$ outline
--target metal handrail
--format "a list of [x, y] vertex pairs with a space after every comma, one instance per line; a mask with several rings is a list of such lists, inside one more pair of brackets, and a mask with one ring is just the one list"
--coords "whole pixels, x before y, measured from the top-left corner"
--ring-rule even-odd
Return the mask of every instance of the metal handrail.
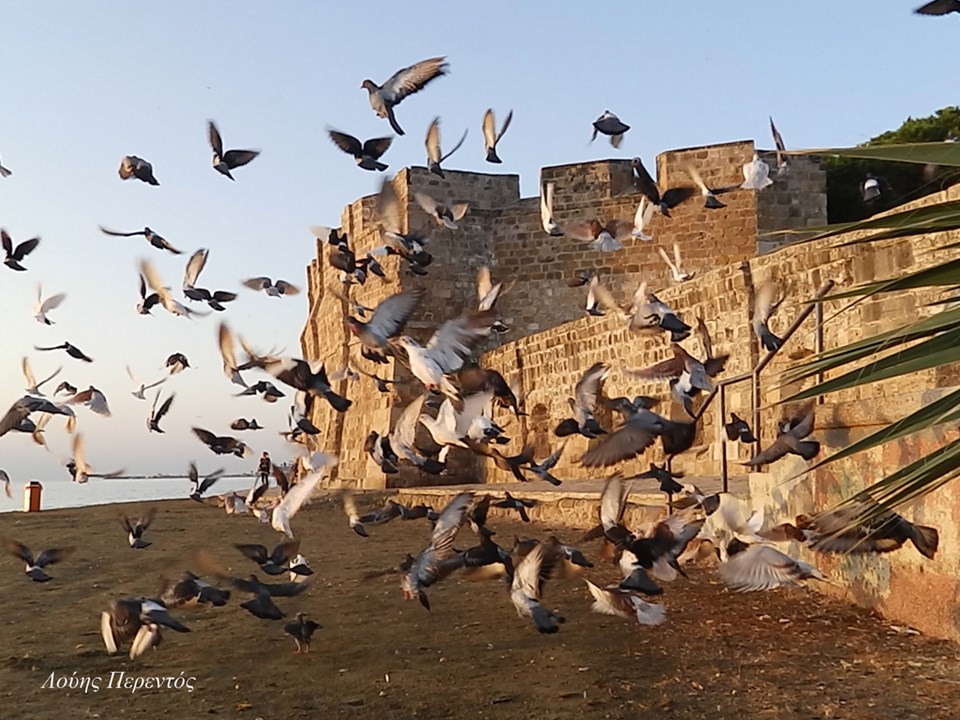
[[[752, 381], [751, 406], [752, 426], [756, 444], [756, 453], [761, 450], [760, 406], [760, 374], [787, 343], [812, 312], [816, 311], [816, 332], [815, 337], [816, 351], [819, 355], [824, 350], [823, 323], [823, 309], [820, 300], [836, 285], [832, 279], [822, 284], [814, 297], [798, 315], [781, 337], [782, 342], [779, 348], [767, 352], [752, 370], [718, 381], [702, 403], [694, 416], [694, 422], [699, 421], [711, 404], [714, 398], [719, 395], [719, 410], [718, 433], [720, 437], [721, 455], [721, 478], [723, 492], [727, 492], [729, 480], [727, 462], [727, 447], [723, 432], [726, 415], [726, 387], [746, 381]], [[822, 382], [822, 372], [818, 376]]]

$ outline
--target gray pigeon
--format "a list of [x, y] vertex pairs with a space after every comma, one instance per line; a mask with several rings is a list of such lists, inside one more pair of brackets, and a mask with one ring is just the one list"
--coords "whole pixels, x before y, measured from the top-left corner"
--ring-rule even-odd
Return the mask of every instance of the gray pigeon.
[[397, 135], [404, 135], [404, 130], [399, 126], [392, 109], [406, 97], [421, 90], [431, 81], [437, 77], [446, 74], [448, 67], [444, 57], [434, 57], [402, 69], [394, 74], [381, 86], [366, 78], [360, 86], [368, 91], [371, 108], [375, 111], [378, 117], [387, 118]]
[[152, 164], [136, 156], [129, 155], [123, 157], [118, 173], [121, 179], [126, 180], [132, 177], [152, 185], [158, 186], [159, 183], [153, 174]]
[[610, 142], [613, 147], [618, 148], [622, 140], [623, 136], [631, 127], [621, 122], [617, 116], [608, 110], [605, 110], [603, 114], [593, 123], [594, 132], [591, 138], [591, 143], [595, 140], [598, 133], [606, 135], [610, 137]]

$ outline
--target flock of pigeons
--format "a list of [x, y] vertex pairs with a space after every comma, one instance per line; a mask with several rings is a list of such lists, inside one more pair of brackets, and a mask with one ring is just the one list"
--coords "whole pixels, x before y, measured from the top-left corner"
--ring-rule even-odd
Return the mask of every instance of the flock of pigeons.
[[[216, 331], [225, 377], [247, 394], [273, 403], [286, 394], [268, 379], [251, 384], [242, 374], [260, 370], [294, 392], [288, 428], [282, 433], [296, 450], [297, 467], [290, 475], [272, 466], [281, 493], [268, 500], [266, 479], [258, 480], [246, 495], [231, 492], [221, 498], [228, 515], [252, 515], [288, 538], [274, 549], [249, 544], [236, 547], [270, 576], [290, 573], [290, 583], [262, 583], [257, 576], [232, 577], [209, 557], [198, 560], [202, 570], [252, 597], [240, 606], [259, 618], [277, 620], [285, 616], [271, 599], [302, 593], [312, 572], [289, 523], [337, 461], [337, 457], [304, 451], [310, 437], [320, 433], [310, 420], [313, 402], [326, 402], [337, 412], [347, 412], [352, 404], [331, 383], [370, 377], [379, 392], [390, 392], [393, 381], [379, 377], [378, 368], [393, 358], [406, 365], [424, 391], [406, 407], [392, 428], [371, 429], [364, 448], [385, 473], [396, 473], [404, 461], [429, 474], [443, 473], [450, 448], [464, 448], [491, 459], [523, 482], [533, 477], [560, 485], [553, 472], [565, 445], [538, 462], [530, 445], [511, 456], [498, 449], [509, 441], [494, 409], [500, 407], [520, 416], [522, 401], [503, 374], [477, 366], [473, 351], [493, 333], [508, 330], [495, 305], [509, 285], [493, 282], [488, 267], [479, 271], [476, 306], [443, 323], [425, 345], [403, 332], [426, 294], [421, 286], [392, 295], [371, 309], [350, 296], [351, 290], [386, 272], [379, 259], [393, 255], [413, 275], [426, 275], [433, 260], [426, 231], [402, 231], [400, 203], [389, 180], [384, 182], [376, 205], [384, 243], [358, 258], [341, 228], [314, 228], [315, 234], [326, 242], [344, 288], [336, 290], [350, 311], [345, 323], [360, 345], [360, 356], [329, 375], [322, 362], [259, 352], [222, 322]], [[685, 575], [682, 564], [698, 554], [719, 555], [721, 577], [735, 590], [761, 590], [823, 576], [815, 569], [775, 548], [777, 541], [801, 541], [822, 552], [887, 552], [910, 540], [929, 558], [937, 551], [937, 533], [888, 512], [869, 526], [848, 527], [849, 518], [835, 512], [764, 530], [762, 513], [748, 514], [734, 497], [724, 494], [706, 497], [671, 468], [673, 458], [691, 448], [697, 431], [696, 400], [724, 368], [728, 355], [715, 354], [702, 318], [695, 327], [702, 350], [697, 356], [680, 344], [695, 330], [642, 283], [628, 303], [619, 304], [596, 276], [578, 276], [571, 284], [587, 286], [587, 313], [618, 316], [632, 333], [669, 337], [674, 357], [629, 375], [668, 382], [672, 397], [691, 418], [677, 422], [654, 412], [658, 400], [644, 396], [608, 398], [602, 389], [611, 367], [600, 362], [585, 370], [569, 401], [571, 414], [554, 428], [557, 438], [578, 434], [599, 441], [579, 459], [585, 467], [610, 467], [638, 456], [659, 440], [668, 461], [632, 478], [610, 477], [602, 494], [598, 526], [582, 540], [603, 539], [602, 557], [611, 557], [623, 573], [622, 583], [603, 587], [587, 582], [594, 610], [656, 625], [665, 619], [664, 608], [644, 599], [664, 592], [658, 584]], [[540, 604], [545, 582], [593, 567], [583, 551], [556, 538], [519, 540], [510, 553], [497, 544], [486, 520], [489, 506], [512, 508], [526, 521], [531, 501], [460, 493], [439, 512], [424, 506], [409, 508], [395, 502], [361, 517], [351, 494], [344, 493], [344, 508], [354, 533], [368, 537], [366, 526], [399, 519], [426, 519], [432, 527], [428, 546], [382, 574], [399, 574], [404, 595], [430, 608], [426, 589], [455, 571], [505, 578], [513, 606], [543, 633], [555, 633], [564, 617]], [[634, 219], [576, 220], [559, 225], [553, 217], [551, 184], [541, 188], [542, 230], [552, 236], [568, 235], [604, 252], [616, 252], [627, 235], [650, 241], [645, 229], [654, 212], [669, 217], [671, 209], [699, 194], [708, 210], [723, 210], [722, 194], [742, 189], [760, 191], [772, 184], [769, 166], [757, 156], [743, 167], [743, 183], [711, 189], [692, 166], [688, 170], [692, 185], [661, 190], [637, 157], [632, 162], [635, 185], [642, 196]], [[225, 605], [231, 594], [189, 571], [156, 598], [116, 599], [102, 615], [101, 630], [109, 653], [130, 642], [131, 659], [160, 643], [161, 628], [188, 631], [168, 611], [189, 604]], [[64, 415], [68, 432], [75, 432], [77, 406], [109, 416], [107, 396], [93, 385], [82, 391], [64, 380], [48, 399], [41, 391], [61, 370], [38, 382], [26, 357], [22, 364], [29, 391], [0, 418], [0, 433], [27, 432], [41, 445], [51, 417]], [[181, 303], [147, 260], [141, 262], [139, 313], [150, 314], [157, 306], [177, 316], [204, 315], [184, 303], [201, 302], [221, 313], [237, 294], [198, 285], [209, 251], [199, 248], [185, 266]], [[447, 71], [445, 59], [437, 56], [400, 70], [381, 85], [364, 80], [372, 109], [402, 135], [395, 107]], [[809, 439], [815, 423], [812, 405], [784, 420], [774, 441], [746, 464], [758, 468], [793, 453], [809, 460], [819, 452], [819, 443]], [[649, 527], [628, 529], [624, 523], [628, 479], [656, 479], [677, 513]], [[331, 128], [328, 136], [364, 170], [383, 171], [392, 136], [363, 141]], [[780, 303], [775, 286], [759, 288], [751, 324], [763, 348], [775, 351], [782, 342], [767, 325]], [[258, 150], [225, 150], [218, 128], [208, 123], [213, 168], [233, 181], [233, 172], [257, 159]], [[52, 580], [44, 569], [69, 556], [71, 548], [52, 548], [37, 555], [11, 539], [5, 548], [26, 564], [26, 574], [37, 583]], [[439, 227], [455, 231], [470, 208], [417, 193], [415, 200]], [[252, 451], [243, 440], [195, 426], [192, 433], [214, 453], [247, 457]], [[443, 176], [443, 163], [465, 143], [466, 132], [449, 152], [442, 153], [439, 117], [430, 124], [425, 140], [429, 170]], [[486, 161], [500, 163], [497, 146], [512, 121], [512, 110], [498, 130], [492, 109], [482, 120]], [[151, 162], [129, 154], [120, 161], [119, 177], [158, 185]], [[18, 272], [41, 240], [35, 238], [16, 244], [2, 231], [6, 267]], [[76, 483], [98, 476], [85, 457], [81, 434], [75, 434], [68, 470]], [[298, 293], [298, 288], [284, 280], [253, 276], [242, 285], [276, 298]], [[630, 128], [607, 110], [593, 123], [594, 135], [604, 134], [616, 148]], [[175, 352], [165, 362], [169, 376], [147, 385], [132, 378], [136, 399], [190, 367], [187, 357]], [[176, 397], [157, 389], [147, 420], [148, 431], [158, 432]], [[131, 233], [100, 229], [109, 236], [141, 236], [155, 249], [178, 255], [182, 253], [149, 227]], [[150, 547], [144, 536], [154, 517], [123, 521], [132, 550]], [[306, 652], [317, 624], [300, 614], [286, 629]], [[191, 464], [192, 498], [202, 502], [223, 471], [203, 475]], [[66, 295], [44, 296], [40, 290], [34, 317], [46, 326]], [[725, 428], [730, 440], [755, 441], [747, 422], [733, 415]], [[689, 280], [676, 245], [672, 255], [660, 251], [677, 283]], [[479, 544], [461, 551], [453, 544], [462, 525], [470, 523]], [[779, 176], [789, 171], [783, 140], [771, 120]], [[600, 403], [623, 417], [618, 427], [605, 429], [595, 416]], [[60, 351], [85, 364], [94, 360], [69, 342], [36, 351]], [[238, 419], [230, 426], [236, 431], [259, 430], [256, 420]], [[417, 429], [426, 428], [433, 445], [417, 442]]]

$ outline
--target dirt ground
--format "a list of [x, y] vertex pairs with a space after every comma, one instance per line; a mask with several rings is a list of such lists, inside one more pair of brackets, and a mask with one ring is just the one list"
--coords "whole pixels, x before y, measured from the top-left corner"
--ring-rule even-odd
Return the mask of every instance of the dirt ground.
[[[154, 502], [160, 512], [145, 536], [155, 544], [142, 552], [128, 549], [119, 521], [120, 505], [0, 516], [0, 534], [23, 541], [36, 551], [52, 546], [76, 545], [75, 555], [49, 570], [55, 579], [44, 585], [29, 582], [15, 558], [0, 559], [0, 719], [210, 717], [278, 720], [301, 718], [669, 718], [844, 718], [868, 720], [960, 717], [960, 647], [897, 630], [859, 609], [801, 590], [742, 595], [725, 592], [711, 569], [690, 567], [690, 578], [666, 586], [667, 622], [656, 629], [589, 612], [589, 594], [580, 580], [549, 584], [544, 603], [567, 616], [560, 633], [543, 637], [514, 612], [500, 581], [472, 582], [452, 578], [430, 589], [433, 611], [403, 600], [395, 577], [361, 580], [363, 571], [388, 567], [424, 546], [429, 532], [424, 520], [371, 527], [368, 540], [352, 533], [337, 505], [325, 499], [306, 508], [292, 522], [316, 575], [308, 592], [276, 601], [289, 617], [302, 610], [321, 623], [310, 655], [297, 655], [280, 622], [255, 619], [238, 606], [246, 597], [236, 594], [225, 608], [173, 611], [193, 632], [165, 633], [162, 647], [131, 663], [124, 654], [107, 656], [99, 634], [99, 614], [113, 597], [156, 595], [161, 577], [173, 577], [188, 568], [191, 550], [206, 547], [232, 572], [242, 576], [258, 569], [231, 547], [235, 542], [259, 542], [271, 546], [282, 538], [266, 526], [187, 501]], [[106, 687], [113, 671], [136, 677], [193, 677], [194, 689], [129, 690]], [[511, 544], [515, 534], [545, 537], [553, 528], [492, 519], [501, 544]], [[51, 676], [101, 677], [100, 692], [43, 687]], [[611, 580], [616, 569], [598, 565], [588, 577]], [[474, 544], [468, 527], [457, 546]], [[573, 540], [577, 532], [558, 530], [560, 538]], [[597, 552], [595, 544], [583, 546], [589, 556]], [[122, 506], [132, 514], [144, 506]]]

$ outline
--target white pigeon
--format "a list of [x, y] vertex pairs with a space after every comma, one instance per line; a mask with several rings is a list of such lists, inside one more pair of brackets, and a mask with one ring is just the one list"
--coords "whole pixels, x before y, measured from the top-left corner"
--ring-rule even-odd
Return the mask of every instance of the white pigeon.
[[62, 293], [51, 296], [45, 300], [42, 297], [42, 286], [38, 284], [37, 295], [37, 303], [33, 311], [33, 316], [40, 324], [50, 325], [55, 324], [46, 316], [50, 311], [60, 306], [67, 294]]
[[633, 237], [642, 241], [649, 241], [654, 238], [645, 232], [657, 208], [654, 204], [648, 202], [646, 196], [642, 196], [635, 215], [634, 222], [634, 228], [631, 234]]
[[631, 591], [621, 589], [616, 585], [610, 585], [605, 588], [600, 588], [588, 580], [584, 580], [594, 600], [591, 609], [595, 613], [618, 616], [627, 619], [636, 619], [639, 624], [655, 626], [663, 623], [666, 618], [666, 610], [662, 605], [648, 602], [644, 600], [637, 594]]
[[733, 590], [740, 592], [768, 590], [785, 586], [798, 586], [800, 580], [811, 578], [829, 582], [829, 579], [816, 568], [800, 560], [791, 557], [769, 545], [757, 544], [735, 553], [719, 566], [718, 571], [725, 584]]
[[151, 384], [145, 384], [138, 381], [133, 374], [128, 364], [126, 367], [126, 371], [135, 388], [131, 393], [134, 397], [140, 400], [145, 400], [145, 391], [158, 386], [165, 382], [167, 378], [163, 378], [158, 381]]
[[541, 190], [540, 201], [541, 221], [544, 232], [555, 237], [563, 236], [563, 231], [553, 218], [553, 203], [554, 183], [547, 183]]
[[184, 278], [182, 287], [184, 291], [195, 287], [200, 274], [204, 268], [207, 260], [209, 251], [204, 248], [200, 248], [191, 256], [186, 266]]
[[665, 250], [661, 247], [658, 248], [659, 253], [671, 271], [673, 278], [676, 282], [681, 283], [692, 279], [696, 274], [695, 272], [691, 273], [683, 270], [680, 254], [680, 249], [678, 243], [673, 243], [673, 261], [669, 256]]
[[751, 162], [744, 164], [742, 169], [744, 180], [740, 187], [743, 189], [750, 189], [761, 190], [774, 183], [769, 178], [770, 167], [760, 159], [758, 154], [755, 153]]
[[62, 366], [56, 370], [53, 374], [41, 381], [37, 382], [30, 365], [28, 357], [23, 357], [22, 362], [22, 371], [28, 385], [26, 392], [31, 395], [39, 396], [43, 397], [40, 387], [56, 377], [62, 369]]
[[337, 455], [324, 455], [318, 459], [314, 456], [311, 463], [320, 465], [319, 469], [300, 479], [287, 493], [278, 505], [273, 509], [271, 525], [273, 529], [284, 534], [291, 539], [295, 539], [290, 525], [290, 521], [313, 492], [327, 472], [327, 469], [336, 465], [338, 461]]

